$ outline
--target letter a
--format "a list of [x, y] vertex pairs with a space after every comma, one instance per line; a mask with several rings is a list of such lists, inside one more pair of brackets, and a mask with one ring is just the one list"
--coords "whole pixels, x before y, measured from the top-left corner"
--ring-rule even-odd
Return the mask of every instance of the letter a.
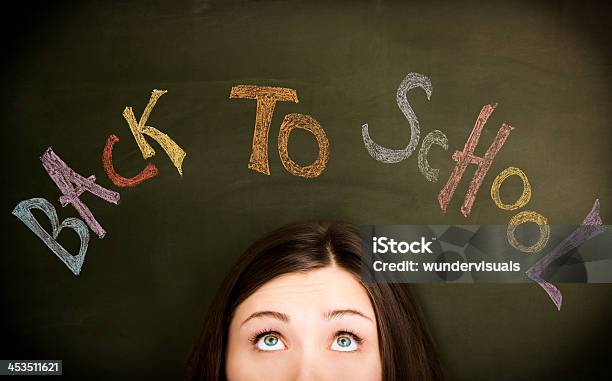
[[96, 177], [92, 176], [85, 178], [74, 171], [54, 153], [52, 149], [48, 148], [41, 158], [42, 164], [45, 169], [62, 193], [62, 196], [58, 199], [63, 207], [71, 203], [95, 234], [100, 238], [104, 238], [106, 232], [97, 221], [89, 209], [79, 198], [85, 190], [111, 203], [118, 204], [120, 197], [119, 193], [107, 189], [95, 183]]

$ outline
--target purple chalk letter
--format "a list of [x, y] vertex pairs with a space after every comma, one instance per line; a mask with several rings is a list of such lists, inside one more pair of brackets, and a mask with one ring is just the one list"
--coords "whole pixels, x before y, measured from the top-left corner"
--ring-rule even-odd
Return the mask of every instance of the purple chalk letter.
[[106, 232], [97, 221], [89, 209], [78, 197], [85, 191], [87, 191], [111, 203], [118, 204], [120, 196], [119, 193], [109, 190], [95, 183], [96, 178], [92, 175], [86, 179], [68, 167], [66, 163], [57, 156], [50, 147], [45, 152], [41, 158], [42, 163], [45, 169], [62, 193], [62, 196], [58, 199], [63, 207], [71, 203], [93, 232], [97, 234], [99, 238], [103, 238]]
[[596, 199], [592, 208], [583, 221], [582, 225], [560, 243], [548, 254], [542, 258], [526, 271], [527, 276], [539, 284], [547, 293], [559, 311], [562, 304], [562, 295], [559, 289], [554, 285], [545, 281], [541, 276], [542, 272], [556, 259], [566, 254], [586, 241], [604, 232], [606, 228], [603, 224], [599, 212], [600, 206], [599, 199]]

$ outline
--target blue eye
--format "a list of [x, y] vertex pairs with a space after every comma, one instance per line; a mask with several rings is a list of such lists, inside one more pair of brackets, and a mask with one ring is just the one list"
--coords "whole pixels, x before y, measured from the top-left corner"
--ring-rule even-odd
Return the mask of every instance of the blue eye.
[[269, 333], [261, 336], [257, 341], [255, 345], [257, 349], [264, 351], [273, 351], [285, 349], [285, 345], [276, 334]]
[[348, 352], [357, 351], [357, 345], [360, 340], [353, 335], [349, 334], [340, 334], [335, 337], [331, 345], [331, 349], [337, 351]]

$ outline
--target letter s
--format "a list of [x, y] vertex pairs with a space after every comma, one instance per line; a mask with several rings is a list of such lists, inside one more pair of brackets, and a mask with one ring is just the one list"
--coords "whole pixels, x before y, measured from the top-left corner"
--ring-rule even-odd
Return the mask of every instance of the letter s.
[[403, 149], [396, 150], [383, 147], [372, 140], [370, 136], [367, 123], [362, 126], [362, 137], [368, 153], [375, 159], [384, 163], [397, 163], [410, 157], [418, 145], [420, 137], [420, 129], [418, 120], [407, 99], [407, 92], [413, 88], [420, 87], [426, 92], [427, 98], [429, 100], [433, 90], [431, 81], [427, 76], [417, 73], [409, 73], [400, 84], [397, 91], [396, 98], [398, 106], [405, 116], [411, 127], [411, 137], [407, 146]]

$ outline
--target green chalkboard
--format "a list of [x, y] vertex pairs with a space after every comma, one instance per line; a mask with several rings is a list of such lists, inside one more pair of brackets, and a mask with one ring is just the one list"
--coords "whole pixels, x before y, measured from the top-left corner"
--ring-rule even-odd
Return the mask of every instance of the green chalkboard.
[[[2, 219], [0, 359], [63, 359], [64, 374], [73, 379], [179, 379], [208, 305], [229, 268], [250, 243], [264, 233], [294, 220], [340, 219], [359, 224], [506, 224], [516, 212], [499, 209], [489, 196], [493, 179], [508, 166], [519, 167], [529, 178], [533, 194], [525, 209], [539, 212], [552, 224], [579, 224], [598, 198], [604, 223], [612, 222], [611, 35], [609, 29], [610, 8], [594, 2], [576, 1], [355, 1], [109, 1], [20, 5], [3, 14], [2, 107], [3, 208]], [[448, 372], [457, 380], [602, 379], [609, 360], [611, 284], [563, 284], [564, 306], [559, 313], [537, 284], [489, 284], [467, 285], [422, 284], [415, 287]], [[121, 195], [117, 206], [86, 192], [80, 197], [107, 233], [102, 240], [92, 232], [80, 275], [75, 276], [39, 238], [11, 213], [19, 202], [40, 196], [55, 208], [60, 221], [70, 217], [81, 218], [73, 206], [60, 204], [61, 193], [39, 160], [49, 147], [74, 171]], [[437, 199], [455, 164], [450, 155], [464, 146], [483, 105], [497, 104], [483, 131], [476, 153], [482, 156], [504, 122], [514, 128], [493, 161], [467, 218], [459, 211], [476, 167], [469, 167], [445, 213]], [[428, 155], [429, 165], [440, 170], [438, 182], [427, 181], [417, 166], [419, 145], [410, 157], [394, 165], [377, 161], [366, 151], [361, 128], [367, 122], [371, 138], [381, 146], [402, 150], [411, 139], [410, 125], [396, 101], [397, 88], [408, 73], [420, 73], [431, 80], [431, 98], [420, 87], [407, 91], [407, 99], [418, 120], [421, 140], [433, 130], [441, 130], [448, 139], [448, 150], [433, 144]], [[329, 140], [329, 159], [320, 175], [308, 179], [288, 172], [278, 153], [278, 132], [286, 114], [306, 114], [317, 120]], [[299, 102], [276, 102], [268, 138], [269, 176], [248, 168], [256, 115], [256, 100], [230, 98], [231, 88], [240, 84], [295, 89]], [[181, 175], [158, 143], [147, 137], [156, 154], [145, 160], [122, 113], [129, 105], [139, 119], [154, 89], [167, 90], [154, 107], [147, 123], [165, 133], [186, 152]], [[101, 155], [110, 134], [118, 136], [113, 153], [114, 169], [124, 177], [135, 176], [150, 162], [160, 173], [133, 187], [117, 187], [105, 173]], [[318, 145], [311, 132], [292, 130], [287, 149], [293, 162], [305, 166], [317, 159]], [[516, 199], [522, 192], [522, 183], [514, 176], [502, 188], [502, 199]], [[78, 252], [79, 238], [67, 228], [58, 239], [72, 253]], [[48, 232], [52, 226], [41, 211], [32, 211]]]

